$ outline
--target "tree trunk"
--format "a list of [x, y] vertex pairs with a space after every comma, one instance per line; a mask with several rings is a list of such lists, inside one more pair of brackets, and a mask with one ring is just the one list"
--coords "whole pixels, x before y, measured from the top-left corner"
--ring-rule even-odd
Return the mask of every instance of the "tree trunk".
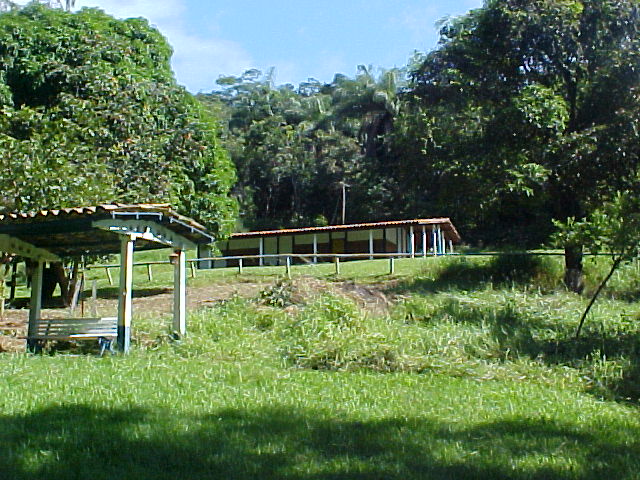
[[57, 285], [60, 285], [61, 296], [60, 294], [61, 301], [64, 306], [69, 306], [69, 280], [67, 277], [63, 264], [59, 262], [50, 263], [50, 267], [43, 270], [42, 302], [46, 305], [53, 305], [53, 294]]
[[582, 246], [574, 245], [567, 245], [565, 248], [565, 270], [564, 281], [565, 285], [569, 290], [580, 294], [584, 290], [584, 286], [583, 263], [582, 265], [583, 255]]

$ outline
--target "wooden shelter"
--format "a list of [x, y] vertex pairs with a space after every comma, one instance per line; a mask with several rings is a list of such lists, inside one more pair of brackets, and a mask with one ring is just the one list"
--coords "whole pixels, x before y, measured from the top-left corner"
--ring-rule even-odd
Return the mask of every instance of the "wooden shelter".
[[[454, 244], [460, 243], [461, 238], [452, 222], [449, 218], [428, 218], [424, 219], [401, 220], [367, 223], [246, 232], [232, 234], [230, 238], [218, 246], [225, 257], [274, 255], [273, 257], [246, 259], [245, 265], [266, 265], [279, 263], [282, 259], [278, 255], [292, 254], [298, 257], [307, 255], [314, 263], [325, 254], [368, 254], [372, 259], [377, 254], [395, 254], [411, 256], [442, 255], [452, 251]], [[217, 260], [213, 266], [217, 267], [231, 266], [238, 260]]]
[[214, 238], [202, 225], [173, 211], [168, 204], [110, 204], [104, 205], [47, 210], [30, 213], [10, 213], [0, 215], [0, 250], [34, 261], [37, 265], [32, 275], [28, 338], [33, 338], [40, 318], [43, 269], [45, 262], [56, 262], [63, 258], [87, 255], [120, 253], [120, 274], [117, 325], [117, 346], [123, 353], [129, 350], [132, 312], [132, 299], [133, 259], [134, 249], [145, 250], [171, 247], [174, 251], [174, 302], [173, 329], [176, 335], [184, 335], [186, 331], [186, 250], [196, 248], [200, 245], [213, 243]]

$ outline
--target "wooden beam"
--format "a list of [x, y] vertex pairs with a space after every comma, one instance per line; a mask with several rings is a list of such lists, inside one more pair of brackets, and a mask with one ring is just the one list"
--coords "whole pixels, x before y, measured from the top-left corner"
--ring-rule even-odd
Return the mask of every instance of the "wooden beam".
[[138, 220], [106, 219], [95, 221], [92, 225], [97, 228], [132, 237], [136, 239], [141, 239], [162, 244], [178, 249], [194, 249], [198, 246], [190, 240], [160, 224], [152, 221], [142, 219]]
[[118, 349], [123, 353], [127, 353], [130, 347], [131, 324], [132, 314], [133, 263], [133, 258], [135, 242], [135, 237], [132, 235], [121, 238], [120, 271], [119, 296], [118, 315], [117, 342]]
[[186, 334], [186, 252], [183, 250], [175, 250], [174, 279], [174, 296], [173, 319], [173, 334], [179, 338]]
[[[42, 285], [44, 262], [42, 261], [38, 261], [32, 275], [31, 282], [31, 294], [29, 316], [28, 332], [27, 337], [32, 338], [36, 334], [38, 322], [41, 316]], [[37, 350], [37, 341], [29, 339], [27, 341], [27, 350], [33, 352]]]
[[44, 249], [35, 246], [18, 238], [4, 234], [0, 234], [0, 251], [14, 254], [23, 257], [39, 261], [54, 262], [58, 262], [62, 260], [56, 255]]

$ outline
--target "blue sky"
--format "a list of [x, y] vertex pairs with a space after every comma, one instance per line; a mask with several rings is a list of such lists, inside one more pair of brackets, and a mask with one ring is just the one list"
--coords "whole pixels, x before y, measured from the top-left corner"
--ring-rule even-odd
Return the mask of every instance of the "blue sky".
[[276, 68], [276, 83], [297, 83], [312, 77], [324, 82], [330, 82], [336, 72], [353, 76], [358, 64], [387, 67], [404, 66], [414, 50], [425, 51], [433, 49], [437, 41], [437, 21], [446, 16], [457, 16], [482, 5], [482, 0], [454, 0], [448, 1], [426, 0], [326, 0], [322, 2], [243, 0], [76, 0], [76, 7], [97, 6], [117, 17], [143, 16], [158, 27], [169, 40], [174, 49], [173, 67], [179, 82], [193, 92], [213, 90], [217, 77], [224, 75], [238, 75], [250, 67], [265, 70], [272, 66]]

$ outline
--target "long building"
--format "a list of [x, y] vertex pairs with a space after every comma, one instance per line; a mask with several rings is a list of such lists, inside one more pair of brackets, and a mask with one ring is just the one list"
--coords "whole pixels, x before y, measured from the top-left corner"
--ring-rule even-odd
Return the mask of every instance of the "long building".
[[[418, 256], [433, 255], [444, 255], [453, 251], [453, 246], [461, 241], [460, 236], [449, 218], [430, 218], [328, 226], [235, 233], [219, 246], [224, 257], [274, 255], [274, 257], [254, 258], [244, 259], [244, 265], [278, 265], [284, 263], [284, 258], [276, 256], [291, 254], [293, 263], [303, 262], [314, 263], [320, 261], [330, 261], [322, 254], [365, 254], [372, 258], [377, 254], [398, 254]], [[215, 260], [213, 267], [238, 266], [238, 259]], [[201, 251], [200, 258], [210, 256]]]

